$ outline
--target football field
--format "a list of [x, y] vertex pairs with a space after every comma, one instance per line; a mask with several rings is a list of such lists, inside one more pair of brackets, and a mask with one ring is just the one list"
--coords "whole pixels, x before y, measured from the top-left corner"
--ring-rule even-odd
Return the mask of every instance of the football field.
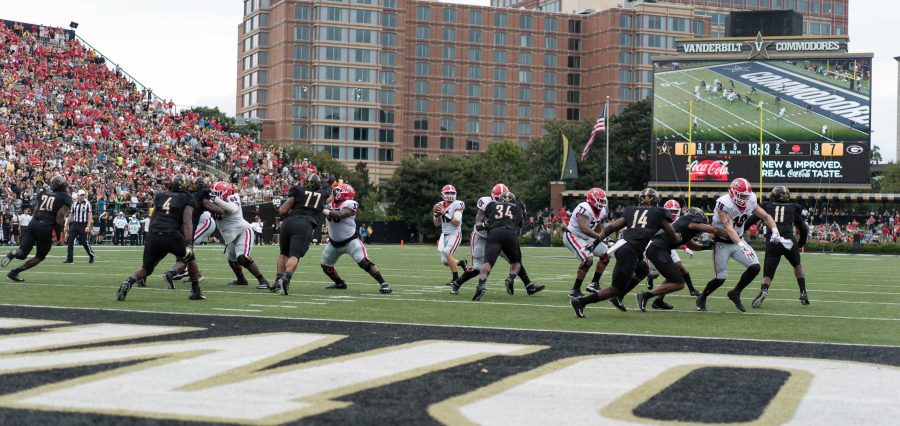
[[[692, 121], [694, 122], [692, 140], [725, 142], [758, 141], [760, 137], [760, 111], [762, 115], [763, 140], [774, 142], [815, 141], [821, 142], [868, 141], [868, 113], [869, 97], [792, 70], [768, 64], [744, 62], [740, 63], [700, 66], [696, 68], [656, 72], [654, 88], [654, 138], [660, 140], [687, 140]], [[806, 94], [816, 91], [830, 96], [831, 100], [848, 106], [842, 110], [840, 106], [826, 108], [804, 102]], [[712, 87], [717, 79], [724, 88], [741, 96], [730, 101], [722, 97], [722, 92], [715, 93], [704, 89], [704, 85]], [[852, 108], [848, 105], [858, 105], [858, 112], [847, 112]]]
[[[115, 300], [117, 286], [140, 264], [141, 247], [97, 247], [97, 262], [89, 265], [85, 256], [76, 256], [76, 264], [62, 264], [65, 248], [55, 247], [46, 261], [35, 269], [22, 273], [25, 283], [16, 283], [0, 276], [0, 310], [5, 306], [35, 306], [261, 317], [281, 317], [452, 326], [615, 333], [841, 343], [900, 345], [900, 281], [896, 256], [804, 254], [811, 306], [800, 306], [795, 278], [789, 265], [783, 260], [768, 298], [759, 310], [748, 307], [759, 289], [759, 277], [742, 295], [749, 312], [740, 314], [725, 296], [742, 272], [739, 264], [731, 263], [731, 275], [725, 285], [708, 300], [708, 312], [698, 312], [686, 290], [666, 297], [676, 310], [639, 312], [633, 292], [624, 298], [629, 311], [622, 314], [606, 301], [587, 307], [585, 319], [576, 319], [567, 298], [578, 265], [564, 248], [524, 248], [524, 263], [532, 279], [548, 288], [542, 292], [528, 297], [517, 280], [515, 296], [507, 295], [503, 286], [506, 264], [501, 261], [488, 283], [488, 291], [479, 303], [470, 301], [476, 282], [468, 281], [457, 296], [448, 293], [449, 270], [441, 265], [434, 246], [373, 246], [368, 246], [368, 254], [394, 288], [394, 294], [379, 294], [377, 283], [344, 256], [336, 268], [350, 286], [346, 291], [324, 289], [329, 282], [319, 267], [321, 246], [314, 246], [300, 264], [288, 296], [227, 284], [234, 278], [219, 247], [204, 246], [197, 249], [201, 269], [206, 279], [201, 284], [207, 300], [196, 302], [187, 300], [189, 284], [182, 280], [175, 290], [167, 290], [160, 274], [170, 267], [171, 258], [166, 258], [144, 288], [134, 288], [124, 303]], [[701, 290], [712, 276], [711, 253], [699, 252], [692, 259], [680, 252], [697, 288]], [[255, 247], [253, 255], [270, 281], [274, 281], [275, 247]], [[614, 259], [601, 281], [608, 286]], [[461, 247], [456, 255], [466, 258], [469, 247]]]

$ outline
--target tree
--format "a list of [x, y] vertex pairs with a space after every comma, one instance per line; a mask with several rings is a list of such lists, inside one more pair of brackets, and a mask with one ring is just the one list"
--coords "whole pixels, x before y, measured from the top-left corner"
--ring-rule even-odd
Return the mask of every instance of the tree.
[[235, 132], [243, 136], [257, 137], [262, 128], [262, 123], [250, 123], [240, 126], [236, 125], [234, 118], [228, 116], [216, 107], [211, 108], [202, 106], [192, 108], [188, 111], [192, 112], [209, 121], [214, 121], [222, 126], [223, 129], [229, 132]]
[[884, 171], [877, 183], [880, 187], [880, 192], [889, 193], [900, 193], [900, 162], [887, 164]]
[[881, 163], [882, 161], [882, 156], [880, 152], [880, 147], [877, 145], [872, 145], [871, 147], [870, 164], [872, 165], [876, 165]]

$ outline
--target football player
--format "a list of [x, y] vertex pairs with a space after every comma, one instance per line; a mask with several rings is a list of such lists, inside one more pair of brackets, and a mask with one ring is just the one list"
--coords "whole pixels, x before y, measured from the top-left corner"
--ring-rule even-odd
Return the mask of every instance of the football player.
[[[484, 210], [487, 205], [494, 201], [499, 201], [502, 194], [510, 191], [504, 183], [498, 183], [492, 188], [490, 196], [481, 197], [477, 202], [475, 225], [471, 235], [470, 246], [472, 264], [470, 269], [465, 270], [459, 280], [451, 281], [451, 294], [458, 294], [458, 290], [466, 281], [480, 275], [480, 269], [484, 262], [484, 257], [487, 235], [487, 231], [484, 227], [484, 223], [487, 218]], [[517, 276], [522, 279], [528, 295], [532, 295], [543, 290], [545, 286], [536, 284], [530, 280], [523, 265], [521, 265]], [[508, 294], [514, 295], [514, 279], [508, 278], [505, 283]], [[519, 202], [522, 208], [524, 216], [525, 207], [523, 203]], [[506, 256], [501, 252], [500, 256]]]
[[22, 231], [19, 247], [9, 252], [4, 258], [0, 259], [0, 266], [5, 267], [14, 259], [25, 260], [33, 248], [37, 247], [36, 255], [11, 271], [6, 275], [10, 279], [17, 282], [25, 281], [18, 274], [39, 265], [47, 256], [53, 243], [53, 233], [55, 229], [59, 234], [64, 228], [64, 224], [69, 213], [73, 201], [68, 193], [68, 183], [62, 175], [56, 175], [50, 181], [49, 187], [37, 194], [31, 204], [35, 207], [33, 218], [29, 225]]
[[593, 257], [598, 257], [598, 262], [593, 277], [587, 289], [590, 293], [600, 290], [599, 280], [609, 262], [608, 247], [602, 241], [602, 237], [599, 233], [600, 227], [608, 212], [608, 200], [604, 191], [599, 188], [591, 188], [586, 195], [586, 201], [581, 203], [574, 209], [563, 238], [564, 245], [580, 262], [573, 287], [569, 294], [570, 297], [582, 297], [581, 286], [593, 263]]
[[[671, 258], [680, 269], [686, 285], [689, 291], [691, 296], [696, 297], [701, 294], [694, 286], [689, 273], [675, 250], [671, 250]], [[675, 223], [681, 215], [681, 205], [675, 199], [670, 199], [664, 204], [664, 208], [670, 213], [673, 223], [673, 228]], [[648, 290], [653, 290], [653, 280], [659, 276], [659, 272], [651, 262], [650, 265], [650, 274], [647, 278], [648, 282]], [[659, 297], [652, 305], [655, 309], [672, 309], [671, 305], [662, 301], [663, 297]], [[681, 249], [685, 251], [692, 259], [694, 251], [686, 245], [682, 245]], [[676, 232], [682, 232], [677, 229]]]
[[[706, 232], [722, 236], [726, 235], [724, 231], [707, 224], [707, 220], [701, 209], [695, 207], [689, 209], [684, 216], [678, 217], [678, 213], [672, 214], [672, 227], [681, 238], [679, 242], [671, 242], [666, 234], [660, 231], [652, 238], [646, 250], [645, 254], [651, 265], [666, 279], [661, 285], [651, 290], [636, 294], [639, 309], [645, 313], [647, 301], [654, 297], [659, 296], [652, 304], [654, 309], [672, 309], [671, 305], [662, 300], [665, 295], [683, 289], [688, 275], [687, 270], [678, 258], [674, 249], [680, 246], [686, 246], [698, 251], [707, 249], [710, 247], [699, 245], [692, 240], [700, 234]], [[666, 202], [666, 210], [671, 213], [672, 203]]]
[[[759, 295], [754, 299], [751, 305], [754, 308], [759, 308], [766, 297], [773, 278], [782, 256], [786, 258], [794, 269], [795, 276], [800, 290], [800, 300], [802, 305], [809, 305], [809, 300], [806, 291], [805, 272], [801, 264], [800, 249], [805, 246], [809, 233], [809, 229], [802, 216], [802, 206], [790, 201], [790, 194], [787, 188], [783, 186], [777, 186], [772, 189], [769, 202], [763, 203], [762, 208], [773, 218], [777, 225], [777, 230], [781, 237], [781, 243], [771, 242], [772, 229], [768, 228], [766, 234], [767, 241], [764, 262], [762, 285]], [[747, 221], [747, 228], [759, 219], [754, 216]], [[794, 239], [794, 227], [800, 230], [799, 241]]]
[[117, 292], [117, 301], [124, 301], [130, 288], [139, 280], [143, 280], [150, 276], [159, 262], [168, 254], [182, 258], [187, 264], [192, 288], [189, 296], [189, 300], [201, 300], [205, 299], [199, 286], [197, 261], [194, 256], [192, 243], [193, 231], [192, 219], [195, 199], [189, 194], [190, 184], [187, 177], [177, 173], [171, 179], [168, 192], [162, 192], [155, 197], [154, 204], [154, 210], [146, 237], [143, 255], [143, 265], [121, 284]]
[[612, 280], [612, 285], [586, 296], [572, 297], [570, 301], [577, 317], [584, 318], [584, 306], [615, 297], [621, 298], [648, 274], [649, 268], [643, 260], [643, 252], [654, 235], [662, 229], [670, 243], [681, 241], [671, 225], [671, 218], [666, 210], [658, 206], [659, 198], [658, 192], [651, 188], [646, 188], [639, 194], [638, 205], [626, 208], [623, 217], [617, 219], [605, 227], [592, 244], [599, 244], [602, 239], [623, 228], [623, 242], [614, 253], [616, 260]]
[[731, 182], [728, 194], [721, 196], [717, 200], [713, 216], [713, 226], [727, 232], [728, 238], [716, 237], [714, 242], [713, 251], [715, 276], [708, 284], [696, 301], [697, 308], [701, 311], [706, 311], [707, 298], [724, 283], [728, 275], [728, 261], [732, 258], [742, 264], [746, 268], [735, 288], [727, 293], [728, 298], [733, 302], [738, 310], [742, 312], [746, 311], [740, 299], [741, 291], [754, 280], [760, 271], [759, 261], [753, 249], [742, 239], [747, 221], [751, 215], [755, 215], [764, 220], [766, 224], [772, 231], [771, 241], [780, 243], [780, 236], [772, 217], [757, 205], [757, 201], [749, 182], [743, 178], [736, 178]]
[[[220, 217], [224, 214], [224, 211], [212, 201], [211, 192], [205, 177], [199, 176], [194, 179], [192, 187], [192, 194], [195, 198], [196, 206], [192, 219], [194, 226], [194, 235], [192, 240], [194, 244], [202, 242], [212, 234], [216, 229], [216, 223], [212, 215], [214, 214]], [[163, 277], [166, 282], [168, 289], [175, 289], [174, 281], [182, 279], [188, 275], [186, 264], [183, 259], [177, 258], [175, 264], [171, 270], [164, 273]], [[203, 282], [203, 275], [199, 272], [198, 280]]]
[[491, 272], [493, 265], [502, 252], [510, 263], [510, 272], [506, 282], [512, 282], [519, 271], [521, 264], [521, 252], [518, 238], [519, 230], [524, 223], [524, 213], [521, 204], [517, 202], [514, 194], [508, 191], [501, 194], [498, 201], [491, 201], [484, 209], [487, 219], [483, 225], [488, 232], [485, 248], [484, 262], [481, 266], [478, 285], [472, 299], [474, 301], [479, 301], [486, 291], [486, 281]]
[[237, 285], [248, 285], [247, 281], [243, 274], [243, 268], [248, 269], [258, 282], [257, 289], [269, 289], [269, 283], [265, 278], [251, 256], [253, 244], [253, 236], [250, 224], [243, 217], [240, 198], [234, 191], [234, 187], [229, 182], [217, 182], [213, 187], [209, 195], [212, 199], [214, 204], [221, 208], [224, 212], [218, 223], [219, 230], [222, 236], [226, 249], [228, 263], [237, 278], [231, 284]]
[[330, 289], [347, 289], [347, 285], [338, 274], [334, 266], [339, 258], [344, 254], [350, 255], [359, 267], [372, 276], [380, 286], [379, 293], [388, 294], [392, 292], [391, 286], [385, 281], [377, 267], [367, 256], [366, 250], [360, 238], [355, 219], [359, 205], [354, 199], [356, 194], [354, 189], [351, 185], [344, 183], [334, 188], [328, 208], [324, 211], [329, 238], [323, 251], [321, 265], [323, 272], [335, 283], [325, 288]]
[[278, 209], [279, 214], [287, 217], [282, 224], [279, 236], [279, 255], [277, 259], [277, 275], [275, 283], [269, 290], [273, 292], [282, 291], [286, 297], [289, 293], [289, 287], [291, 279], [297, 268], [299, 259], [304, 257], [309, 248], [313, 230], [318, 228], [320, 216], [325, 209], [328, 195], [321, 189], [322, 185], [321, 178], [316, 174], [309, 174], [301, 185], [291, 188], [285, 201]]
[[457, 193], [454, 186], [447, 184], [441, 190], [442, 201], [433, 206], [433, 223], [435, 227], [441, 227], [441, 234], [438, 241], [438, 250], [441, 254], [442, 265], [448, 266], [452, 274], [451, 282], [459, 279], [458, 268], [467, 269], [467, 263], [463, 260], [458, 260], [454, 257], [454, 253], [461, 241], [461, 226], [463, 213], [465, 205], [461, 200], [457, 200]]

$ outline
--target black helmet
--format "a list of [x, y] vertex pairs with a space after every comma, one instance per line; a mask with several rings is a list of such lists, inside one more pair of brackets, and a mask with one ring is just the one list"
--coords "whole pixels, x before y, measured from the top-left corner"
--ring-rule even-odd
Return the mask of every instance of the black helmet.
[[64, 176], [59, 175], [55, 175], [51, 180], [49, 185], [51, 190], [57, 192], [63, 192], [67, 190], [68, 184]]
[[649, 206], [658, 205], [660, 197], [656, 190], [652, 188], [646, 188], [640, 192], [638, 199], [638, 204], [641, 205]]
[[208, 187], [208, 183], [207, 179], [203, 176], [196, 176], [193, 182], [193, 190], [195, 191]]
[[176, 174], [172, 176], [169, 186], [169, 190], [173, 192], [183, 192], [187, 190], [189, 185], [188, 180], [183, 174]]
[[303, 186], [308, 190], [313, 191], [317, 191], [321, 188], [322, 184], [321, 178], [316, 174], [311, 174], [303, 181]]
[[786, 202], [790, 201], [790, 191], [784, 186], [780, 185], [774, 187], [771, 192], [770, 197], [773, 201], [782, 202]]
[[505, 202], [515, 202], [516, 198], [515, 194], [509, 191], [502, 193], [499, 198], [500, 198], [500, 201]]
[[686, 210], [685, 215], [696, 215], [705, 216], [705, 214], [702, 209], [701, 209], [697, 207], [691, 207]]

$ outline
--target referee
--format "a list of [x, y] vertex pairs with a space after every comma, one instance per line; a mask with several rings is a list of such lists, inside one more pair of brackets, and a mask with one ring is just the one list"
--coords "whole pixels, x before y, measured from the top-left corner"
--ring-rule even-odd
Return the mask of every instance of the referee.
[[85, 191], [80, 189], [77, 193], [77, 199], [73, 204], [69, 215], [66, 220], [66, 228], [68, 231], [68, 245], [67, 256], [64, 263], [73, 263], [74, 240], [78, 238], [87, 253], [89, 257], [89, 263], [94, 263], [95, 255], [89, 243], [89, 236], [91, 232], [93, 216], [90, 203], [86, 201]]

